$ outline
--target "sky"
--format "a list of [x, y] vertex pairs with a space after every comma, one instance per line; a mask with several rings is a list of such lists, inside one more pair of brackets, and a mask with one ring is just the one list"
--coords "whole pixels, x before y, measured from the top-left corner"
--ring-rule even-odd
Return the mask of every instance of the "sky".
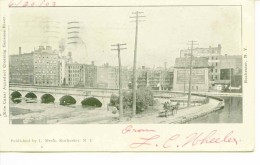
[[49, 37], [44, 32], [44, 23], [48, 22], [53, 25], [57, 25], [58, 37], [53, 39], [51, 43], [59, 42], [62, 38], [65, 44], [67, 41], [67, 21], [79, 21], [81, 26], [80, 35], [83, 42], [76, 48], [66, 46], [66, 50], [64, 54], [72, 50], [72, 56], [75, 61], [81, 63], [89, 63], [93, 60], [96, 65], [101, 65], [107, 62], [111, 65], [118, 65], [117, 51], [111, 51], [111, 44], [126, 43], [126, 49], [121, 52], [122, 65], [131, 67], [133, 64], [134, 48], [135, 32], [135, 23], [131, 21], [132, 12], [137, 11], [142, 11], [146, 21], [139, 24], [137, 58], [137, 66], [157, 67], [163, 66], [165, 61], [169, 67], [174, 65], [174, 59], [179, 56], [180, 49], [188, 49], [188, 41], [195, 40], [200, 44], [195, 47], [217, 47], [218, 43], [222, 45], [222, 54], [239, 55], [241, 51], [241, 14], [240, 7], [236, 6], [179, 6], [177, 7], [115, 7], [107, 8], [109, 7], [67, 8], [14, 8], [10, 10], [9, 54], [17, 54], [20, 45], [23, 53], [31, 52], [40, 45], [49, 44], [45, 39]]

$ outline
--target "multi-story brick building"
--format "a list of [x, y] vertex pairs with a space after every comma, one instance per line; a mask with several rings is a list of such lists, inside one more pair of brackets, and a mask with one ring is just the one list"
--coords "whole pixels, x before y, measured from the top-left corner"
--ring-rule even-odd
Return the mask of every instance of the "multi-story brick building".
[[[242, 58], [243, 57], [239, 56], [221, 55], [221, 47], [220, 43], [217, 47], [201, 48], [194, 48], [193, 51], [193, 56], [196, 57], [204, 57], [208, 58], [209, 72], [209, 78], [210, 88], [214, 89], [214, 87], [216, 83], [218, 84], [221, 82], [229, 82], [227, 81], [220, 81], [221, 79], [221, 69], [223, 73], [224, 70], [222, 69], [226, 69], [225, 72], [227, 72], [232, 68], [231, 70], [237, 68], [236, 70], [241, 70], [242, 68]], [[180, 50], [180, 57], [190, 57], [190, 49]], [[240, 81], [239, 76], [240, 75], [236, 75], [236, 77], [237, 81], [233, 81], [233, 83]], [[241, 83], [243, 82], [239, 83], [238, 84], [243, 84]], [[236, 85], [238, 85], [237, 84], [233, 84]]]
[[[207, 57], [208, 59], [208, 63], [211, 68], [209, 70], [209, 80], [210, 86], [214, 85], [214, 81], [217, 80], [219, 80], [219, 56], [221, 56], [221, 50], [222, 48], [220, 44], [219, 43], [217, 47], [213, 47], [209, 46], [208, 48], [198, 48], [198, 47], [193, 49], [192, 53], [194, 57]], [[190, 57], [191, 51], [190, 49], [180, 50], [180, 57]]]
[[154, 90], [171, 90], [173, 85], [173, 68], [157, 68], [153, 69], [147, 68], [143, 67], [138, 69], [137, 72], [137, 86], [138, 88], [143, 87], [150, 87]]
[[58, 86], [60, 83], [59, 75], [60, 77], [59, 70], [59, 55], [57, 51], [53, 50], [52, 49], [50, 46], [47, 46], [46, 49], [42, 46], [41, 45], [37, 51], [36, 49], [33, 53], [34, 55], [34, 79], [35, 85], [54, 86]]
[[72, 63], [71, 64], [67, 64], [66, 67], [66, 85], [73, 87], [76, 86], [84, 86], [84, 64]]
[[75, 63], [68, 63], [66, 66], [66, 85], [73, 87], [84, 87], [93, 88], [97, 86], [97, 68], [94, 64], [94, 62], [92, 65]]
[[[242, 56], [240, 55], [217, 55], [215, 56], [209, 56], [208, 59], [208, 63], [210, 67], [209, 74], [209, 79], [211, 86], [209, 86], [213, 89], [215, 88], [215, 84], [223, 83], [227, 84], [228, 81], [220, 81], [223, 80], [223, 72], [227, 73], [228, 72], [231, 70], [235, 70], [238, 71], [233, 73], [235, 74], [240, 74], [237, 72], [242, 72]], [[236, 75], [237, 79], [237, 81], [232, 82], [234, 83], [236, 82], [241, 85], [242, 83], [242, 73], [241, 76], [241, 82], [239, 76], [240, 75]]]
[[224, 56], [220, 56], [219, 68], [219, 79], [215, 81], [215, 84], [218, 84], [223, 86], [242, 87], [242, 56], [240, 55], [229, 55], [231, 56], [226, 55]]
[[[208, 91], [209, 89], [209, 82], [208, 78], [209, 76], [208, 72], [209, 68], [208, 62], [208, 58], [204, 57], [193, 57], [192, 65], [191, 84], [191, 91]], [[185, 57], [181, 58], [177, 58], [175, 59], [174, 72], [174, 77], [173, 90], [178, 91], [182, 91], [187, 92], [189, 87], [190, 69], [190, 57]]]
[[[209, 74], [209, 82], [211, 87], [213, 85], [215, 80], [219, 80], [219, 56], [221, 56], [221, 50], [222, 48], [220, 44], [219, 43], [217, 47], [213, 47], [209, 46], [208, 48], [194, 48], [192, 52], [193, 56], [196, 57], [207, 57], [208, 59], [208, 63], [211, 68], [210, 67]], [[191, 51], [190, 49], [180, 50], [180, 57], [190, 57]]]
[[[100, 88], [118, 89], [119, 87], [119, 71], [118, 67], [110, 66], [107, 63], [102, 66], [97, 67], [97, 87]], [[128, 88], [128, 84], [130, 80], [129, 79], [129, 72], [127, 68], [126, 67], [122, 67], [122, 71], [121, 69], [122, 75], [122, 85], [123, 89], [127, 89]]]
[[96, 89], [97, 85], [97, 66], [94, 65], [94, 63], [93, 61], [91, 65], [86, 65], [85, 68], [85, 87], [92, 87], [90, 88], [95, 87]]
[[38, 49], [30, 53], [21, 54], [21, 48], [19, 48], [19, 54], [17, 55], [11, 55], [10, 58], [10, 83], [32, 84], [33, 85], [55, 86], [59, 86], [59, 69], [58, 52], [54, 50], [49, 46], [48, 45], [45, 49], [42, 45]]
[[21, 48], [19, 48], [19, 54], [17, 55], [12, 55], [10, 56], [9, 65], [9, 73], [10, 83], [14, 83], [29, 84], [34, 84], [34, 57], [33, 53], [29, 53], [21, 54]]

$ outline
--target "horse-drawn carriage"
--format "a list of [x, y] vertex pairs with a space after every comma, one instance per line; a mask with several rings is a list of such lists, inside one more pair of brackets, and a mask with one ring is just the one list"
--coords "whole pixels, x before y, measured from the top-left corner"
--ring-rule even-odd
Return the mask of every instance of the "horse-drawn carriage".
[[177, 110], [179, 109], [180, 103], [178, 102], [174, 105], [173, 105], [169, 102], [165, 102], [163, 106], [163, 109], [159, 111], [159, 116], [168, 117], [170, 115], [174, 116], [172, 115], [177, 114]]

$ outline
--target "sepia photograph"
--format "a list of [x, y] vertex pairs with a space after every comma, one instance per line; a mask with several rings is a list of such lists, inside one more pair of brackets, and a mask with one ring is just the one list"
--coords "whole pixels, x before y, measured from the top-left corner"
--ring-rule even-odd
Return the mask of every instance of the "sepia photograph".
[[221, 123], [243, 123], [242, 26], [242, 7], [237, 5], [231, 6], [222, 5], [184, 6], [158, 6], [124, 6], [74, 7], [36, 8], [27, 9], [23, 8], [10, 9], [9, 32], [9, 98], [9, 124], [176, 124]]

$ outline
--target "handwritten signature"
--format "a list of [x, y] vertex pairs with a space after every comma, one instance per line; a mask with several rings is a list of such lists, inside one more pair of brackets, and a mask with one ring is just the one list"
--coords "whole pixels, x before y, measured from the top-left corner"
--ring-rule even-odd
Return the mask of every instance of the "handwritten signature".
[[[135, 135], [139, 136], [139, 137], [138, 141], [133, 142], [128, 146], [131, 148], [138, 148], [147, 146], [158, 147], [166, 148], [177, 147], [185, 147], [189, 146], [193, 147], [201, 145], [224, 144], [231, 144], [238, 145], [241, 140], [239, 140], [235, 137], [235, 133], [233, 130], [229, 131], [223, 135], [219, 130], [214, 130], [207, 132], [199, 132], [201, 133], [195, 132], [187, 135], [183, 135], [179, 133], [173, 134], [170, 136], [165, 138], [158, 134], [156, 130], [150, 129], [145, 128], [145, 129], [134, 128], [132, 125], [129, 125], [124, 128], [123, 128], [121, 133], [125, 135], [135, 134]], [[150, 134], [144, 134], [144, 132]], [[153, 133], [152, 135], [149, 133]]]
[[10, 7], [42, 7], [46, 6], [44, 7], [51, 6], [56, 6], [56, 2], [55, 1], [47, 0], [11, 0], [8, 5]]

